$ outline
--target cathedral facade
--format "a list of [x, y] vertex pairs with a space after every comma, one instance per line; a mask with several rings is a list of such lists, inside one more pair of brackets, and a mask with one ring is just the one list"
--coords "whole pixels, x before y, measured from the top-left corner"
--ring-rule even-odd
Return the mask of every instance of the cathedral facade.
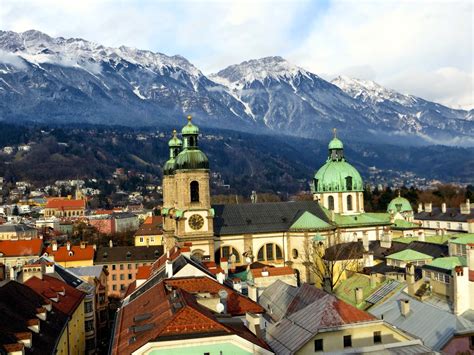
[[343, 242], [380, 240], [389, 233], [388, 229], [391, 224], [389, 213], [364, 213], [363, 188], [363, 181], [357, 170], [347, 162], [344, 153], [343, 143], [336, 137], [329, 144], [329, 152], [327, 161], [315, 174], [313, 181], [313, 201], [305, 201], [216, 205], [211, 205], [209, 163], [205, 154], [200, 150], [198, 144], [199, 130], [189, 115], [188, 122], [181, 130], [182, 140], [178, 138], [175, 130], [169, 144], [169, 159], [163, 167], [163, 206], [162, 210], [165, 248], [170, 249], [177, 243], [190, 245], [192, 256], [198, 259], [210, 260], [218, 263], [224, 259], [232, 266], [242, 266], [256, 261], [276, 266], [290, 266], [295, 269], [302, 281], [312, 282], [310, 253], [315, 244], [327, 246]]

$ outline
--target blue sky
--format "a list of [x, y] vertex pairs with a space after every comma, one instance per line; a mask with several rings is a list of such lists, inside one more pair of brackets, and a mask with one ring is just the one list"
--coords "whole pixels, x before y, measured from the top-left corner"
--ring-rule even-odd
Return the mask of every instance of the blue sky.
[[378, 0], [313, 1], [305, 0], [202, 1], [196, 0], [152, 1], [139, 0], [118, 1], [2, 0], [0, 8], [0, 29], [22, 31], [35, 28], [54, 36], [79, 37], [111, 46], [125, 45], [162, 52], [169, 55], [181, 54], [207, 74], [244, 60], [279, 54], [292, 62], [329, 80], [340, 74], [376, 81], [385, 86], [455, 107], [473, 108], [473, 2], [468, 0], [408, 1]]

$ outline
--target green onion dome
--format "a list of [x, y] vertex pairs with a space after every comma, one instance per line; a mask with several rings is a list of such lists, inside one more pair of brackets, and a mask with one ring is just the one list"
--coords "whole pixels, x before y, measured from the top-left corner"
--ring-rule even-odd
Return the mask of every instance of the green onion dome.
[[209, 169], [209, 162], [207, 156], [203, 152], [198, 149], [186, 149], [180, 152], [175, 160], [175, 170], [188, 169]]
[[193, 124], [192, 124], [191, 120], [192, 118], [190, 115], [187, 117], [188, 121], [187, 125], [184, 126], [181, 131], [182, 135], [198, 135], [199, 133], [199, 128]]
[[343, 144], [341, 140], [340, 140], [336, 137], [334, 137], [330, 142], [328, 147], [330, 150], [333, 149], [343, 149]]
[[393, 199], [389, 204], [387, 210], [387, 212], [391, 213], [395, 213], [400, 212], [400, 213], [407, 212], [413, 212], [412, 206], [411, 205], [409, 201], [405, 198], [400, 196], [400, 193], [399, 196]]
[[167, 161], [166, 162], [163, 167], [163, 174], [166, 175], [171, 175], [174, 173], [175, 169], [175, 159], [172, 158]]
[[350, 164], [343, 160], [341, 161], [335, 161], [329, 160], [318, 170], [314, 177], [314, 188], [317, 193], [328, 192], [340, 192], [359, 191], [363, 191], [363, 181], [358, 171]]
[[327, 161], [315, 174], [313, 184], [314, 191], [317, 193], [330, 192], [336, 192], [363, 191], [363, 181], [358, 171], [344, 159], [343, 142], [336, 137], [336, 131], [334, 128], [334, 137], [329, 144], [329, 155]]
[[183, 143], [182, 142], [177, 136], [177, 131], [175, 130], [173, 130], [173, 137], [169, 140], [168, 144], [169, 148], [177, 148], [182, 147]]

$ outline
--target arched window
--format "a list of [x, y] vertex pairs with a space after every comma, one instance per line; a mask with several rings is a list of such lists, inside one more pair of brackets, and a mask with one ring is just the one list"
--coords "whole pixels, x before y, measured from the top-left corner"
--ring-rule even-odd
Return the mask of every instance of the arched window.
[[313, 184], [314, 182], [314, 191], [318, 191], [318, 179], [314, 179]]
[[297, 259], [299, 254], [297, 249], [293, 249], [292, 251], [292, 255], [293, 259]]
[[328, 209], [330, 210], [334, 210], [334, 198], [333, 196], [329, 196], [328, 199]]
[[192, 259], [200, 262], [201, 261], [203, 260], [204, 256], [204, 251], [199, 249], [195, 249], [197, 250], [193, 250], [191, 256]]
[[199, 202], [199, 183], [196, 181], [192, 181], [190, 185], [190, 188], [191, 202]]
[[266, 244], [259, 249], [257, 256], [258, 261], [272, 261], [284, 259], [283, 258], [282, 250], [277, 244], [271, 243], [267, 244]]
[[348, 195], [347, 198], [347, 209], [348, 211], [352, 211], [353, 209], [353, 202], [352, 195]]
[[347, 190], [352, 190], [353, 188], [353, 180], [351, 176], [348, 176], [345, 178], [346, 182], [346, 186]]
[[218, 264], [222, 258], [227, 258], [228, 261], [232, 261], [234, 259], [236, 263], [240, 263], [240, 255], [239, 253], [234, 247], [230, 246], [222, 246], [222, 247], [218, 249], [215, 253], [215, 260]]

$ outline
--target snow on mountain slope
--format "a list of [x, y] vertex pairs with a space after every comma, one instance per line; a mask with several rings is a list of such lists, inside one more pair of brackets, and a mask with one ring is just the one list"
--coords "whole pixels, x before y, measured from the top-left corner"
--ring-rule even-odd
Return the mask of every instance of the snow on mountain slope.
[[54, 38], [35, 30], [20, 33], [0, 30], [0, 120], [54, 122], [83, 122], [107, 124], [140, 125], [180, 124], [185, 114], [192, 113], [199, 124], [221, 128], [309, 137], [323, 137], [335, 127], [359, 140], [414, 144], [425, 142], [433, 143], [474, 145], [474, 123], [472, 111], [455, 110], [413, 96], [401, 94], [372, 82], [339, 76], [332, 83], [279, 57], [269, 57], [250, 60], [230, 66], [210, 76], [205, 75], [185, 58], [178, 55], [173, 56], [127, 47], [112, 48], [77, 38]]

